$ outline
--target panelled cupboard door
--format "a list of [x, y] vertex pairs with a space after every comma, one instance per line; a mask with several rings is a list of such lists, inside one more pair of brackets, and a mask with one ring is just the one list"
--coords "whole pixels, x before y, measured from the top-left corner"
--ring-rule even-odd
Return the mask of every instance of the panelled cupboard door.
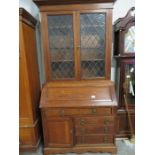
[[110, 76], [110, 61], [111, 45], [109, 45], [111, 41], [110, 35], [111, 27], [108, 25], [111, 25], [111, 13], [107, 10], [90, 10], [86, 11], [82, 11], [50, 12], [42, 12], [42, 32], [45, 38], [44, 43], [45, 57], [45, 61], [46, 77], [47, 81], [56, 80], [70, 80], [93, 79], [99, 78], [102, 79], [108, 79]]
[[49, 119], [45, 121], [46, 124], [44, 132], [45, 138], [45, 145], [49, 147], [69, 147], [73, 146], [73, 128], [72, 119], [68, 118], [51, 118], [53, 119]]

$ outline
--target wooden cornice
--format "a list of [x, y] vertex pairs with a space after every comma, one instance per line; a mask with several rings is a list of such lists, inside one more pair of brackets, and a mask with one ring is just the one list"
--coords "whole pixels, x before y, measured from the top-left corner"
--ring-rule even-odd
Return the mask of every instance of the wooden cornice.
[[26, 23], [27, 24], [29, 24], [31, 26], [35, 26], [37, 22], [37, 20], [29, 13], [23, 8], [19, 8], [19, 12], [20, 20]]
[[113, 3], [117, 0], [33, 0], [33, 2], [39, 6], [48, 5], [59, 5], [74, 4], [84, 4], [99, 3]]

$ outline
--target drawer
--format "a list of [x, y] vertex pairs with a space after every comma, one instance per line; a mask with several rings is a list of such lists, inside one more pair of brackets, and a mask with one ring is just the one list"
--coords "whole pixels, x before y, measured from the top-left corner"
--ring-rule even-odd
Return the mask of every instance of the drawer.
[[100, 108], [84, 108], [86, 109], [82, 108], [84, 109], [79, 109], [80, 114], [83, 115], [112, 115], [112, 108], [108, 107], [103, 107], [105, 108], [102, 107]]
[[82, 126], [76, 126], [75, 131], [76, 136], [84, 135], [95, 134], [113, 134], [114, 132], [114, 128], [112, 124], [112, 126], [108, 126], [100, 125], [96, 124], [98, 125], [89, 125], [81, 127]]
[[98, 124], [103, 125], [101, 124], [106, 125], [113, 125], [114, 121], [114, 117], [112, 116], [99, 116], [97, 117], [79, 117], [75, 118], [75, 125], [78, 126], [84, 126], [88, 124]]
[[70, 116], [74, 115], [78, 115], [79, 114], [79, 110], [77, 109], [67, 109], [63, 108], [65, 109], [61, 108], [57, 108], [59, 109], [46, 109], [44, 113], [45, 115], [45, 117], [50, 118], [48, 117], [59, 116], [65, 116], [72, 115]]
[[103, 135], [94, 135], [92, 136], [76, 136], [76, 143], [79, 144], [107, 144], [114, 143], [114, 139], [113, 136]]
[[45, 111], [45, 115], [46, 117], [57, 116], [61, 116], [76, 115], [112, 115], [112, 108], [108, 107], [103, 107], [105, 108], [100, 107], [102, 108], [60, 108], [46, 109]]

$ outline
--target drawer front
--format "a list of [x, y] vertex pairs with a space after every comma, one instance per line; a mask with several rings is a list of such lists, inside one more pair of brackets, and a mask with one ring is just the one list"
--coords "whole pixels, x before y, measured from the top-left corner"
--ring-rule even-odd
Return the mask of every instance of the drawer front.
[[83, 115], [112, 115], [112, 108], [108, 107], [104, 108], [100, 107], [102, 108], [91, 108], [83, 109], [79, 109], [80, 114]]
[[97, 125], [86, 125], [88, 126], [80, 127], [82, 126], [77, 126], [75, 129], [75, 134], [78, 136], [82, 135], [97, 134], [113, 134], [114, 130], [114, 127], [113, 126], [109, 126]]
[[113, 136], [104, 135], [106, 136], [100, 135], [94, 135], [92, 136], [76, 136], [76, 140], [77, 144], [109, 144], [114, 143]]
[[88, 124], [98, 124], [103, 125], [101, 124], [106, 125], [113, 125], [114, 121], [114, 117], [112, 116], [103, 116], [105, 117], [101, 116], [97, 116], [99, 117], [79, 117], [75, 118], [75, 125], [78, 126], [84, 126]]
[[107, 116], [112, 115], [112, 108], [108, 107], [102, 108], [103, 107], [99, 108], [57, 108], [49, 109], [45, 110], [45, 115], [48, 119], [48, 117], [59, 116], [67, 116], [72, 115], [70, 116], [77, 115], [102, 115]]

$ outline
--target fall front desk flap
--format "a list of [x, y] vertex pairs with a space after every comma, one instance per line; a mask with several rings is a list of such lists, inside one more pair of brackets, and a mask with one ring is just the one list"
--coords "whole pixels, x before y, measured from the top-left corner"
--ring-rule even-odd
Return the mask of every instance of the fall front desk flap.
[[113, 82], [112, 82], [108, 80], [98, 80], [96, 81], [72, 81], [60, 82], [62, 81], [56, 82], [50, 82], [45, 85], [42, 91], [40, 106], [41, 108], [46, 107], [74, 107], [97, 106], [117, 106], [116, 94], [115, 91]]

